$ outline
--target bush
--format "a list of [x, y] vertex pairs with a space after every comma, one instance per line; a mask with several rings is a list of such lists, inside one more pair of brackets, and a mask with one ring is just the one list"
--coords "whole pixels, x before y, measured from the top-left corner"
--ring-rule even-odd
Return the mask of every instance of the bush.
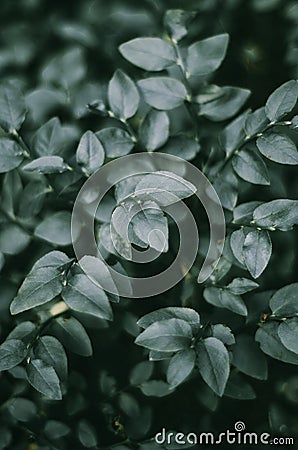
[[[31, 1], [6, 2], [1, 6], [3, 45], [0, 51], [0, 150], [1, 202], [0, 217], [1, 317], [0, 376], [2, 384], [0, 406], [0, 448], [23, 449], [113, 448], [147, 450], [191, 447], [193, 443], [174, 443], [175, 433], [212, 433], [216, 436], [225, 429], [270, 433], [270, 437], [297, 437], [298, 378], [295, 367], [298, 363], [298, 325], [297, 240], [298, 209], [297, 190], [297, 74], [297, 5], [276, 0], [189, 2], [187, 12], [181, 2], [127, 2], [104, 5], [99, 3]], [[160, 281], [158, 276], [175, 265], [175, 278]], [[174, 432], [160, 445], [155, 436], [163, 430]]]

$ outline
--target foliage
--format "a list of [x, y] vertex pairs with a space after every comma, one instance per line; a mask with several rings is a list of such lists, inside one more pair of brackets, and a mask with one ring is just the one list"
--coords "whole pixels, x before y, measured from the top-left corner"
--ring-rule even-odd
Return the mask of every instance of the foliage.
[[[187, 12], [180, 5], [147, 1], [144, 8], [127, 0], [125, 7], [77, 2], [70, 21], [66, 18], [69, 6], [34, 0], [18, 2], [18, 16], [14, 16], [15, 2], [3, 2], [5, 46], [0, 49], [0, 159], [1, 193], [0, 222], [0, 333], [0, 378], [2, 386], [0, 404], [0, 448], [29, 449], [107, 448], [148, 450], [156, 448], [153, 436], [161, 429], [192, 431], [229, 428], [233, 419], [246, 421], [256, 431], [270, 428], [272, 434], [298, 435], [298, 429], [292, 413], [298, 410], [298, 381], [294, 366], [298, 364], [298, 285], [296, 276], [298, 208], [297, 191], [297, 70], [293, 63], [294, 34], [289, 26], [286, 57], [281, 63], [287, 68], [286, 78], [278, 72], [279, 61], [270, 53], [270, 32], [260, 47], [237, 46], [237, 30], [232, 18], [242, 17], [243, 1], [215, 1], [190, 2]], [[202, 244], [195, 265], [174, 288], [156, 297], [139, 300], [117, 297], [91, 281], [78, 264], [72, 248], [71, 212], [80, 188], [93, 173], [113, 159], [141, 152], [162, 152], [189, 160], [211, 180], [224, 208], [227, 230], [223, 254], [211, 277], [201, 285], [196, 278], [208, 245], [209, 227], [203, 210], [194, 197], [195, 186], [170, 168], [123, 180], [104, 199], [96, 214], [95, 229], [98, 245], [111, 265], [132, 276], [148, 275], [168, 266], [177, 250], [179, 236], [164, 208], [184, 199], [196, 218]], [[267, 25], [276, 22], [279, 34], [285, 33], [284, 19], [294, 23], [298, 14], [282, 1], [247, 1], [251, 18], [267, 17]], [[158, 260], [138, 269], [132, 263], [131, 244], [140, 249], [150, 248], [160, 253]], [[268, 51], [268, 68], [277, 68], [267, 84], [266, 69], [258, 75], [257, 66], [262, 52]], [[241, 76], [239, 57], [254, 74]], [[212, 17], [219, 13], [228, 32], [224, 32]], [[107, 276], [100, 264], [96, 266], [102, 279]], [[257, 415], [246, 401], [258, 406]], [[90, 256], [85, 263], [96, 264]]]

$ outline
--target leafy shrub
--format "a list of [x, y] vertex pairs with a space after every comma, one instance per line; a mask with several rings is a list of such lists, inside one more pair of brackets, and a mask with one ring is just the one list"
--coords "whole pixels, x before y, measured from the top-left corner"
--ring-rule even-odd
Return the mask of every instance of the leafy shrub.
[[[153, 3], [142, 11], [128, 5], [127, 17], [104, 11], [111, 24], [119, 26], [117, 37], [103, 24], [101, 61], [109, 67], [98, 83], [96, 56], [101, 44], [96, 33], [99, 23], [97, 3], [87, 10], [81, 1], [76, 8], [77, 19], [67, 21], [60, 10], [59, 20], [50, 14], [43, 23], [49, 26], [63, 49], [53, 52], [46, 34], [40, 50], [35, 44], [32, 29], [27, 40], [8, 22], [5, 29], [7, 45], [0, 53], [3, 78], [0, 88], [0, 162], [1, 182], [0, 238], [1, 289], [0, 296], [2, 343], [0, 347], [1, 407], [0, 448], [26, 449], [107, 448], [148, 450], [158, 448], [153, 437], [162, 427], [179, 431], [218, 431], [240, 418], [256, 431], [270, 428], [273, 434], [298, 435], [297, 424], [291, 412], [297, 411], [298, 381], [294, 365], [298, 365], [298, 284], [296, 280], [298, 207], [296, 174], [298, 121], [295, 112], [298, 94], [298, 80], [273, 79], [271, 93], [261, 83], [263, 106], [254, 99], [249, 109], [251, 90], [225, 83], [227, 67], [220, 68], [235, 38], [217, 30], [212, 17], [220, 2], [202, 2], [200, 11], [172, 9], [158, 12], [163, 19], [163, 30], [152, 17]], [[208, 177], [218, 194], [225, 213], [226, 237], [222, 256], [209, 279], [199, 284], [197, 278], [208, 246], [209, 228], [204, 212], [194, 196], [195, 186], [170, 169], [127, 178], [106, 195], [94, 218], [97, 243], [110, 265], [131, 276], [151, 275], [170, 265], [177, 250], [179, 236], [164, 207], [184, 199], [196, 218], [202, 245], [195, 263], [176, 286], [150, 299], [121, 298], [93, 282], [81, 268], [72, 249], [71, 212], [82, 185], [101, 167], [128, 154], [149, 154], [164, 153], [190, 161]], [[291, 13], [279, 1], [250, 2], [253, 17], [273, 11], [272, 22]], [[140, 268], [130, 262], [132, 247], [159, 251], [159, 259]], [[240, 14], [241, 2], [227, 2], [222, 12], [227, 28], [232, 28], [229, 18]], [[21, 11], [31, 11], [34, 24], [44, 5], [53, 13], [48, 3], [21, 2]], [[85, 259], [103, 279], [107, 274], [93, 256]], [[34, 65], [34, 78], [23, 76], [30, 63]], [[11, 17], [13, 3], [4, 7], [4, 16]], [[211, 24], [211, 36], [206, 34], [205, 21]], [[138, 19], [132, 24], [130, 15], [133, 11]]]

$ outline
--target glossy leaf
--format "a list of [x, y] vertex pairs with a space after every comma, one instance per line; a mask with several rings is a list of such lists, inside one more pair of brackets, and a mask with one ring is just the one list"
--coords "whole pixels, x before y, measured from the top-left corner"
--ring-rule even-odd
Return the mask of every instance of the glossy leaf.
[[183, 104], [187, 97], [187, 91], [184, 85], [179, 81], [174, 78], [166, 77], [153, 77], [151, 78], [147, 78], [138, 82], [138, 85], [143, 95], [146, 102], [149, 105], [159, 110], [171, 110], [180, 106]]

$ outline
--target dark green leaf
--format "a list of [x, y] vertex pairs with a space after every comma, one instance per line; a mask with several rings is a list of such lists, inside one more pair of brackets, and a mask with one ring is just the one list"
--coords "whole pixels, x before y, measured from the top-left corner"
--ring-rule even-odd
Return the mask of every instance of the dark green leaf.
[[253, 201], [245, 203], [239, 205], [234, 209], [233, 214], [233, 219], [234, 223], [244, 224], [247, 223], [249, 224], [253, 218], [253, 211], [263, 202], [257, 201]]
[[227, 350], [222, 342], [214, 337], [210, 337], [199, 342], [197, 346], [198, 364], [199, 371], [203, 379], [206, 383], [215, 393], [221, 397], [223, 395], [230, 371], [229, 355]]
[[38, 391], [47, 397], [52, 400], [62, 400], [62, 395], [58, 377], [54, 369], [46, 364], [40, 359], [31, 360], [27, 367], [27, 374], [29, 383]]
[[221, 324], [214, 324], [216, 325], [212, 325], [212, 336], [220, 340], [221, 341], [226, 345], [232, 345], [235, 343], [235, 339], [233, 334], [231, 330], [228, 326]]
[[243, 247], [245, 240], [247, 232], [245, 233], [242, 227], [241, 229], [234, 231], [231, 235], [230, 240], [230, 244], [233, 254], [235, 257], [240, 263], [240, 264], [244, 264], [245, 263], [244, 258]]
[[236, 343], [233, 347], [233, 365], [238, 368], [241, 372], [254, 378], [262, 380], [266, 380], [268, 375], [267, 361], [265, 357], [260, 350], [258, 346], [252, 337], [244, 334], [241, 334], [236, 337]]
[[54, 368], [58, 376], [61, 380], [65, 380], [67, 377], [67, 357], [64, 349], [62, 345], [55, 337], [51, 336], [43, 336], [38, 339], [37, 344], [34, 349], [34, 354], [36, 358], [42, 360], [46, 364]]
[[1, 344], [0, 349], [0, 372], [4, 370], [8, 370], [16, 366], [24, 360], [27, 354], [27, 349], [25, 345], [21, 340], [14, 339], [10, 339]]
[[32, 322], [28, 321], [24, 321], [17, 325], [9, 334], [6, 339], [16, 339], [25, 341], [26, 340], [30, 339], [30, 338], [36, 330], [36, 327]]
[[167, 371], [167, 382], [173, 387], [175, 387], [182, 383], [191, 373], [194, 368], [196, 359], [196, 352], [192, 349], [188, 349], [178, 353], [171, 358]]
[[5, 174], [3, 180], [1, 199], [1, 205], [3, 210], [11, 217], [15, 217], [21, 194], [23, 189], [23, 185], [19, 174], [17, 170], [15, 170]]
[[288, 319], [283, 322], [279, 325], [278, 331], [278, 335], [282, 343], [287, 349], [296, 354], [298, 354], [298, 317], [293, 317], [295, 318]]
[[79, 143], [76, 153], [76, 159], [78, 164], [82, 166], [84, 172], [89, 175], [93, 173], [102, 166], [105, 158], [104, 148], [99, 140], [93, 132], [87, 131], [82, 137]]
[[189, 24], [196, 14], [195, 12], [178, 9], [171, 9], [166, 11], [164, 19], [164, 24], [170, 35], [173, 40], [177, 42], [187, 35], [188, 31], [187, 30]]
[[257, 329], [255, 340], [260, 343], [260, 347], [263, 352], [271, 357], [287, 363], [292, 364], [298, 365], [298, 355], [292, 352], [285, 347], [282, 343], [278, 335], [279, 322], [268, 322]]
[[146, 116], [141, 126], [140, 131], [140, 138], [145, 148], [150, 151], [155, 150], [165, 144], [168, 139], [169, 135], [169, 127], [170, 123], [169, 118], [166, 112], [151, 110]]
[[158, 397], [163, 397], [171, 393], [172, 388], [169, 384], [162, 380], [151, 380], [145, 382], [140, 385], [140, 388], [143, 394], [147, 396]]
[[238, 180], [232, 168], [228, 167], [221, 172], [220, 176], [217, 176], [214, 182], [214, 187], [218, 195], [223, 207], [229, 210], [233, 210], [236, 205], [238, 197]]
[[69, 166], [64, 162], [63, 158], [56, 156], [45, 156], [34, 160], [23, 167], [23, 170], [30, 172], [36, 171], [37, 172], [47, 174], [57, 173], [61, 173], [69, 170]]
[[194, 158], [200, 150], [200, 144], [196, 141], [186, 136], [181, 135], [177, 135], [171, 137], [161, 151], [164, 153], [173, 155], [182, 158], [186, 160], [190, 160]]
[[4, 138], [0, 138], [0, 173], [8, 172], [18, 167], [23, 162], [24, 156], [22, 148], [14, 141], [10, 139]]
[[108, 90], [108, 98], [111, 110], [114, 115], [119, 118], [124, 120], [129, 118], [135, 115], [137, 111], [139, 104], [139, 94], [134, 82], [125, 73], [118, 69], [113, 76], [109, 83]]
[[281, 118], [287, 113], [291, 111], [294, 107], [297, 101], [298, 93], [298, 83], [296, 80], [292, 80], [285, 83], [276, 89], [269, 97], [266, 103], [266, 107], [265, 108], [266, 114], [270, 121], [275, 122]]
[[79, 321], [73, 317], [67, 319], [60, 317], [55, 320], [55, 322], [52, 327], [54, 333], [57, 337], [68, 348], [72, 351], [82, 356], [92, 356], [92, 346], [89, 337], [86, 332], [85, 329]]
[[0, 251], [5, 254], [14, 255], [18, 254], [24, 250], [29, 244], [31, 239], [29, 234], [25, 231], [19, 226], [13, 223], [9, 223], [4, 225], [0, 225]]
[[140, 327], [145, 329], [156, 322], [161, 321], [166, 319], [175, 318], [183, 320], [189, 323], [194, 331], [199, 329], [200, 321], [200, 317], [198, 313], [194, 310], [189, 308], [181, 307], [168, 307], [164, 308], [161, 308], [147, 314], [140, 319], [139, 319], [137, 323]]
[[168, 252], [168, 226], [167, 219], [164, 215], [161, 209], [153, 202], [147, 202], [150, 204], [148, 206], [145, 202], [141, 212], [138, 212], [133, 218], [132, 223], [133, 229], [135, 233], [140, 240], [159, 252]]
[[247, 100], [251, 93], [249, 90], [236, 87], [226, 86], [219, 89], [218, 96], [214, 99], [210, 101], [200, 104], [201, 95], [198, 96], [197, 100], [200, 105], [199, 114], [213, 121], [222, 121], [228, 119], [232, 117], [237, 113]]
[[244, 113], [234, 119], [231, 123], [226, 126], [219, 136], [219, 142], [226, 154], [226, 157], [229, 157], [233, 151], [237, 149], [237, 148], [244, 140], [246, 135], [244, 127], [249, 113], [249, 111], [245, 111]]
[[141, 90], [145, 100], [149, 105], [157, 109], [162, 110], [171, 110], [183, 104], [187, 97], [187, 91], [184, 85], [179, 81], [174, 78], [166, 77], [153, 77], [151, 78], [147, 78], [138, 82], [138, 85]]
[[78, 428], [78, 436], [80, 441], [83, 446], [83, 447], [88, 448], [95, 447], [97, 444], [97, 438], [96, 433], [94, 429], [86, 420], [83, 419], [79, 421]]
[[132, 369], [132, 370], [129, 376], [129, 380], [131, 385], [137, 386], [146, 381], [151, 377], [154, 367], [154, 363], [153, 363], [149, 361], [144, 361], [139, 363]]
[[38, 129], [34, 136], [32, 140], [32, 147], [36, 154], [41, 157], [46, 156], [59, 155], [65, 143], [65, 138], [63, 129], [60, 122], [59, 118], [55, 117], [47, 122]]
[[106, 155], [109, 158], [114, 158], [118, 157], [123, 156], [129, 153], [135, 145], [129, 133], [124, 130], [120, 128], [112, 127], [108, 127], [110, 128], [105, 128], [96, 133], [96, 135], [102, 144]]
[[275, 293], [270, 300], [270, 308], [272, 309], [272, 313], [277, 316], [282, 317], [292, 316], [298, 314], [298, 283], [294, 283], [283, 287], [275, 292]]
[[253, 147], [247, 147], [243, 149], [236, 153], [232, 160], [232, 164], [235, 171], [240, 177], [246, 181], [255, 184], [265, 185], [269, 185], [270, 183], [269, 177], [266, 165], [263, 160], [258, 154]]
[[224, 396], [226, 396], [238, 400], [251, 400], [256, 398], [256, 394], [254, 390], [250, 384], [246, 382], [244, 378], [238, 373], [232, 371], [229, 378], [225, 389]]
[[48, 242], [55, 245], [64, 246], [70, 245], [72, 241], [71, 234], [71, 213], [67, 211], [60, 211], [56, 213], [45, 218], [35, 229], [34, 234], [35, 236]]
[[229, 309], [235, 313], [243, 316], [247, 316], [247, 309], [245, 304], [241, 297], [232, 293], [232, 292], [224, 288], [209, 287], [204, 290], [203, 295], [206, 301], [211, 304], [218, 307], [223, 308]]
[[29, 274], [25, 279], [18, 292], [17, 296], [13, 301], [11, 305], [11, 313], [16, 314], [32, 308], [46, 303], [58, 295], [59, 295], [62, 290], [63, 272], [67, 266], [71, 261], [63, 252], [53, 251], [44, 256], [35, 263]]
[[253, 216], [254, 223], [255, 223], [261, 227], [271, 227], [279, 229], [283, 231], [287, 231], [293, 227], [293, 225], [298, 224], [298, 200], [281, 199], [277, 199], [270, 202], [264, 203], [256, 208], [254, 211]]
[[259, 150], [263, 155], [269, 159], [278, 163], [285, 164], [294, 165], [298, 164], [298, 152], [294, 143], [288, 136], [279, 134], [278, 133], [270, 132], [262, 136], [257, 139], [257, 146]]
[[66, 286], [63, 288], [62, 295], [63, 298], [66, 303], [72, 310], [88, 314], [103, 319], [112, 320], [113, 316], [112, 310], [107, 296], [103, 290], [99, 286], [95, 284], [84, 274], [78, 274], [69, 279]]
[[172, 318], [153, 323], [150, 325], [136, 338], [135, 343], [144, 347], [154, 350], [171, 352], [176, 351], [183, 350], [189, 347], [192, 336], [192, 331], [190, 325], [185, 321], [180, 319]]
[[187, 66], [188, 72], [192, 75], [206, 75], [213, 72], [218, 69], [225, 57], [228, 45], [229, 39], [228, 34], [221, 34], [197, 42], [191, 45], [188, 50], [187, 61]]
[[244, 241], [243, 248], [244, 261], [246, 266], [253, 278], [258, 278], [262, 273], [265, 269], [269, 262], [271, 256], [272, 250], [272, 245], [269, 233], [265, 230], [257, 230], [250, 231], [246, 236]]
[[267, 126], [269, 123], [269, 121], [265, 113], [265, 109], [266, 108], [262, 107], [248, 114], [245, 124], [244, 128], [245, 128], [246, 135], [249, 137], [253, 136], [260, 132], [264, 131], [264, 130]]
[[159, 71], [164, 69], [173, 64], [176, 60], [174, 48], [170, 44], [159, 38], [137, 38], [123, 44], [118, 48], [123, 57], [136, 66], [149, 71]]
[[65, 436], [70, 433], [71, 429], [68, 426], [61, 422], [56, 420], [48, 420], [45, 426], [44, 431], [46, 435], [49, 439], [60, 439], [60, 438]]
[[27, 218], [36, 216], [41, 210], [43, 206], [46, 195], [50, 192], [50, 188], [46, 184], [44, 180], [38, 181], [32, 181], [28, 183], [23, 191], [21, 199], [18, 210], [18, 216]]
[[232, 282], [228, 284], [227, 289], [228, 289], [235, 294], [240, 295], [253, 290], [259, 287], [258, 283], [255, 282], [249, 279], [243, 278], [234, 278]]
[[31, 401], [25, 398], [17, 397], [12, 399], [11, 399], [8, 404], [8, 409], [10, 413], [13, 417], [19, 421], [23, 422], [27, 422], [31, 420], [35, 417], [37, 412], [37, 408], [35, 404]]
[[15, 130], [19, 130], [21, 126], [25, 119], [26, 111], [25, 103], [22, 95], [18, 88], [12, 84], [8, 83], [2, 83], [0, 87], [0, 127], [6, 131], [11, 133]]

